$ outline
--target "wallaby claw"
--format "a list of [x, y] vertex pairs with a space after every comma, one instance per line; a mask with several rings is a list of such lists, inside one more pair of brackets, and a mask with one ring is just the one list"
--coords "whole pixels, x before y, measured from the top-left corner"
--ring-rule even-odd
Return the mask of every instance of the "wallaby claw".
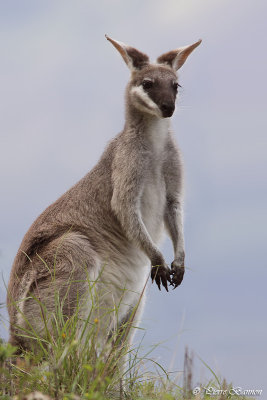
[[161, 289], [161, 284], [165, 289], [168, 293], [168, 282], [171, 283], [171, 270], [167, 267], [160, 265], [156, 265], [158, 266], [152, 266], [151, 272], [152, 284], [155, 280], [160, 291]]
[[173, 290], [178, 287], [181, 283], [182, 282], [185, 270], [185, 269], [184, 265], [177, 265], [177, 262], [173, 261], [173, 262], [171, 265], [171, 273], [170, 271], [171, 277], [171, 285], [173, 286]]

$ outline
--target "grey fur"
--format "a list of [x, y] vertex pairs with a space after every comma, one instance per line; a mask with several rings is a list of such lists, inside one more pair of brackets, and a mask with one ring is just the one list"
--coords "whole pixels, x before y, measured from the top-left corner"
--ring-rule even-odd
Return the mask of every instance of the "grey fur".
[[[97, 165], [82, 179], [42, 213], [33, 224], [24, 237], [13, 264], [8, 289], [8, 307], [10, 319], [10, 342], [25, 348], [30, 347], [32, 342], [19, 336], [19, 327], [27, 327], [22, 314], [41, 335], [45, 331], [40, 307], [30, 295], [33, 294], [40, 299], [48, 311], [53, 311], [55, 287], [59, 290], [61, 300], [65, 298], [64, 313], [69, 316], [75, 311], [77, 296], [83, 301], [82, 308], [85, 315], [89, 313], [91, 304], [87, 291], [86, 279], [97, 282], [95, 288], [104, 306], [112, 308], [121, 302], [117, 323], [124, 322], [138, 302], [146, 282], [151, 267], [151, 276], [160, 289], [161, 283], [168, 291], [168, 284], [176, 287], [182, 282], [184, 271], [184, 248], [182, 215], [183, 189], [183, 176], [181, 156], [171, 133], [169, 119], [174, 110], [177, 85], [178, 58], [182, 55], [183, 63], [190, 52], [191, 46], [167, 53], [160, 58], [160, 64], [149, 64], [148, 57], [137, 50], [108, 38], [117, 49], [131, 70], [131, 78], [126, 89], [126, 118], [124, 130], [110, 142]], [[172, 239], [174, 250], [174, 259], [171, 270], [167, 266], [158, 246], [164, 226]], [[106, 321], [107, 332], [103, 333], [103, 341], [114, 328], [114, 320]], [[134, 320], [139, 320], [144, 302], [143, 296]], [[54, 269], [55, 274], [52, 281], [50, 271]], [[153, 83], [144, 83], [145, 80]]]

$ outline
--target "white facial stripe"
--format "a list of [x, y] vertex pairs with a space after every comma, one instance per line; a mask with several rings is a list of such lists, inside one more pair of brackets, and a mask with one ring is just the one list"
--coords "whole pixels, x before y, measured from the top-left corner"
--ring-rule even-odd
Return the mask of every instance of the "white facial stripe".
[[148, 108], [147, 112], [149, 110], [158, 115], [161, 115], [161, 113], [156, 103], [154, 102], [153, 101], [144, 90], [142, 86], [136, 86], [138, 87], [133, 87], [131, 90], [132, 95], [133, 95], [140, 99], [142, 103], [143, 104], [138, 104], [142, 106], [142, 105], [147, 107]]

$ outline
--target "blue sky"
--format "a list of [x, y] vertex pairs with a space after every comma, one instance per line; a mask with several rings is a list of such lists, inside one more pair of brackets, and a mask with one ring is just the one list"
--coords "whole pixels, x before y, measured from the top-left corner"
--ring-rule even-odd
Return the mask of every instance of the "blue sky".
[[[266, 255], [267, 197], [266, 179], [267, 161], [266, 73], [267, 67], [266, 42], [267, 33], [266, 18], [267, 6], [264, 1], [197, 0], [97, 1], [12, 1], [0, 3], [0, 53], [0, 109], [0, 164], [1, 194], [0, 221], [0, 271], [7, 282], [14, 256], [25, 232], [39, 213], [87, 172], [96, 163], [106, 144], [123, 126], [123, 95], [129, 72], [124, 63], [104, 37], [104, 33], [147, 52], [153, 60], [163, 52], [203, 39], [203, 43], [190, 57], [180, 71], [181, 92], [172, 126], [184, 156], [186, 179], [185, 226], [187, 273], [182, 286], [172, 293], [161, 293], [153, 286], [149, 288], [147, 304], [142, 325], [147, 329], [143, 346], [164, 342], [155, 352], [155, 358], [168, 368], [178, 339], [177, 355], [172, 369], [181, 370], [184, 346], [188, 345], [216, 372], [238, 386], [249, 389], [264, 389], [267, 364], [266, 277], [267, 259]], [[172, 262], [172, 246], [166, 241], [163, 248], [167, 261]], [[210, 375], [196, 362], [196, 378]], [[5, 298], [4, 286], [1, 282], [0, 302]], [[1, 326], [0, 335], [7, 337], [5, 329]]]

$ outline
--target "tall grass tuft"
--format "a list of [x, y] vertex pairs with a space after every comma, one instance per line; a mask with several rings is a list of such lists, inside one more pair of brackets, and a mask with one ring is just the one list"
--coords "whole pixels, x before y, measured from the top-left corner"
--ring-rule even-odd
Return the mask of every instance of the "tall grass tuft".
[[[168, 372], [158, 363], [151, 358], [150, 351], [140, 357], [141, 342], [137, 347], [130, 346], [127, 340], [132, 329], [137, 329], [134, 325], [134, 319], [138, 306], [134, 309], [128, 322], [108, 332], [109, 321], [117, 317], [119, 309], [106, 310], [104, 315], [99, 309], [101, 302], [94, 293], [96, 282], [88, 282], [88, 289], [94, 300], [86, 318], [82, 319], [80, 311], [80, 302], [78, 298], [74, 313], [66, 318], [63, 312], [63, 306], [68, 297], [60, 300], [59, 294], [55, 289], [54, 312], [49, 312], [38, 296], [32, 297], [39, 305], [44, 324], [44, 330], [41, 335], [28, 323], [26, 328], [20, 329], [20, 336], [27, 339], [31, 339], [32, 347], [28, 350], [16, 348], [0, 340], [0, 400], [47, 400], [51, 399], [60, 400], [105, 400], [109, 399], [148, 400], [166, 400], [193, 399], [197, 400], [210, 398], [204, 391], [205, 386], [199, 385], [201, 392], [193, 394], [193, 357], [186, 348], [184, 363], [183, 385], [177, 385], [176, 380], [171, 379], [172, 374]], [[213, 372], [216, 379], [207, 383], [219, 389], [227, 390], [226, 382], [221, 383]], [[147, 372], [146, 362], [154, 365], [154, 372]], [[216, 397], [221, 400], [227, 397]], [[234, 395], [231, 400], [238, 399]]]

